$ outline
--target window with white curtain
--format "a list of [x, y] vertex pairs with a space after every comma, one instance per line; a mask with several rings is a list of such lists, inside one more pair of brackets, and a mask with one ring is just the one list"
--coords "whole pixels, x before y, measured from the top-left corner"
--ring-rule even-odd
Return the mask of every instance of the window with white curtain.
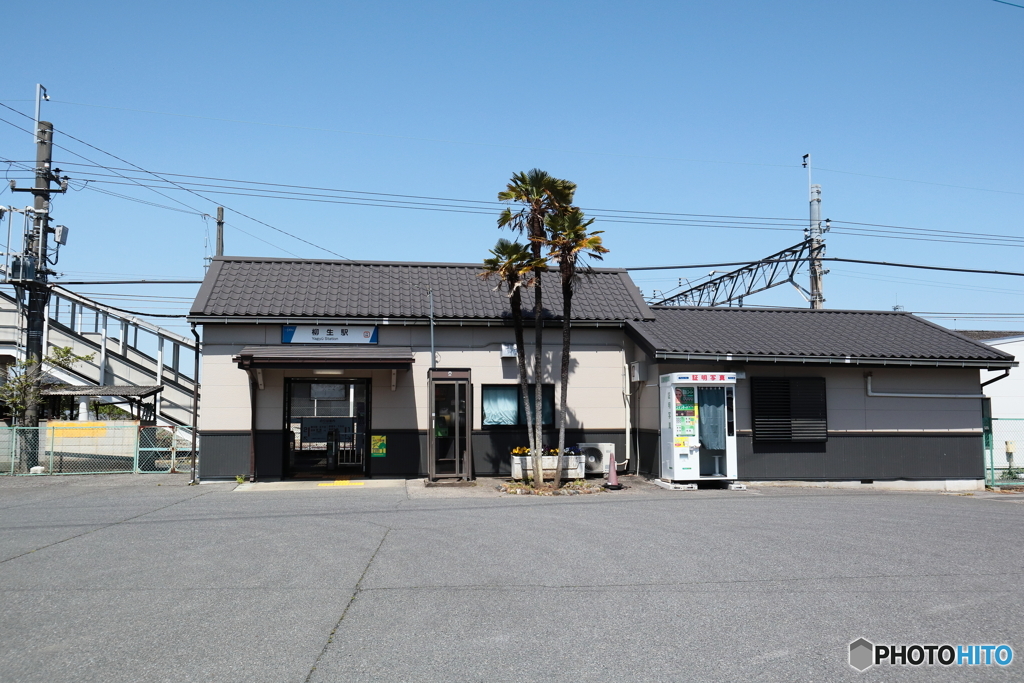
[[[483, 385], [481, 394], [482, 414], [482, 426], [487, 427], [526, 425], [525, 408], [520, 396], [521, 389], [517, 383], [507, 385]], [[543, 384], [541, 388], [542, 392], [542, 425], [554, 425], [554, 384]], [[532, 406], [537, 385], [530, 385], [528, 392]]]

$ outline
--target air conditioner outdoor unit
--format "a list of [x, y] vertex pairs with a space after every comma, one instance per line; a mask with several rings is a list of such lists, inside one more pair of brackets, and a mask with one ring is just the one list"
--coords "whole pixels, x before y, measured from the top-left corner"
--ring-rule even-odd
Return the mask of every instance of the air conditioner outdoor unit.
[[[579, 443], [577, 446], [585, 460], [585, 469], [588, 474], [608, 474], [609, 470], [609, 463], [615, 460], [615, 443]], [[621, 463], [617, 469], [622, 469]]]

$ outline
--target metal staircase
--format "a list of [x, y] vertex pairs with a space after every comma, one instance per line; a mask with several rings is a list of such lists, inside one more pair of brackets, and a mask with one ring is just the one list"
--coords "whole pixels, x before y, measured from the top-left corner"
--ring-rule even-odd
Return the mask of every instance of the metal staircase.
[[[191, 405], [198, 378], [193, 377], [196, 341], [144, 321], [125, 311], [102, 304], [52, 284], [43, 337], [44, 353], [53, 347], [71, 347], [77, 355], [93, 355], [93, 361], [78, 363], [72, 371], [58, 371], [51, 373], [72, 386], [159, 386], [163, 389], [155, 396], [157, 425], [192, 425]], [[24, 332], [26, 325], [24, 306], [11, 291], [0, 290], [0, 362], [24, 359]]]

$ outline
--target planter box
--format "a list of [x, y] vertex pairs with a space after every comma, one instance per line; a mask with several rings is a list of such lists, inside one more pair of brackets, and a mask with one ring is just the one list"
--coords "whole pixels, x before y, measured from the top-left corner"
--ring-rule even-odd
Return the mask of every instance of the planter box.
[[[586, 457], [578, 455], [563, 455], [562, 479], [585, 479], [585, 469]], [[522, 480], [526, 476], [532, 476], [532, 456], [511, 456], [512, 474], [513, 479]], [[554, 479], [557, 456], [542, 456], [541, 465], [545, 480]]]

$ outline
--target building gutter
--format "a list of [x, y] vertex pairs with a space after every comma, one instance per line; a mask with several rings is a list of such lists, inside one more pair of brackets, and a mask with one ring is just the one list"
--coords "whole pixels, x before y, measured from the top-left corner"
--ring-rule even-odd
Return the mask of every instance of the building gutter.
[[975, 368], [982, 369], [1008, 369], [1019, 365], [1016, 361], [982, 360], [921, 359], [875, 358], [840, 356], [758, 355], [746, 354], [670, 353], [672, 352], [654, 352], [654, 359], [658, 361], [697, 362], [739, 362], [794, 365], [795, 364], [822, 365], [860, 365], [875, 366]]

